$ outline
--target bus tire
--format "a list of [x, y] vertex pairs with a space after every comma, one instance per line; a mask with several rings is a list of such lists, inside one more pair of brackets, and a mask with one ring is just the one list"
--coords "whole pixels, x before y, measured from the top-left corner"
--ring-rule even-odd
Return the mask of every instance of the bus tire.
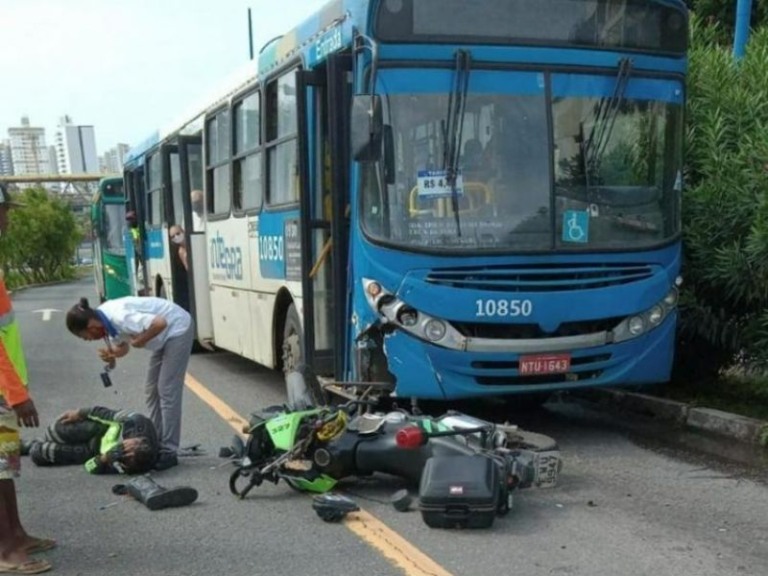
[[291, 303], [286, 312], [284, 327], [283, 331], [281, 351], [283, 372], [286, 373], [297, 370], [303, 361], [303, 336], [300, 319], [294, 303]]

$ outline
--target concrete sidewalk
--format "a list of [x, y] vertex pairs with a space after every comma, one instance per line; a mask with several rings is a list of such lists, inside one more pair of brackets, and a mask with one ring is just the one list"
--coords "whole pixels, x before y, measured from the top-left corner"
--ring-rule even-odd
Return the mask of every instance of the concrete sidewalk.
[[686, 403], [653, 396], [609, 388], [580, 391], [574, 394], [579, 397], [614, 410], [623, 411], [669, 421], [679, 426], [734, 439], [741, 442], [768, 447], [768, 421], [760, 420], [715, 409], [700, 407]]

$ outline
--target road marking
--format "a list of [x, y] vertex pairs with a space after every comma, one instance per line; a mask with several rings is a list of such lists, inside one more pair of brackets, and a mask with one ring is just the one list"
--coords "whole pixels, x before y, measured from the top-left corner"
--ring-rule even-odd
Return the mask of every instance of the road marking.
[[42, 309], [38, 310], [34, 310], [33, 313], [42, 313], [42, 320], [45, 321], [50, 321], [52, 316], [53, 311], [54, 312], [61, 312], [60, 310], [54, 309]]
[[[409, 576], [451, 576], [453, 575], [412, 544], [373, 515], [362, 509], [360, 511], [349, 514], [344, 522], [345, 526], [369, 545], [380, 552], [383, 556]], [[249, 422], [191, 375], [187, 373], [185, 379], [185, 385], [239, 433], [243, 434], [243, 428]]]
[[219, 416], [233, 427], [239, 434], [243, 434], [243, 428], [248, 425], [248, 421], [243, 418], [228, 405], [209, 390], [189, 373], [186, 373], [185, 385], [200, 398], [204, 402], [210, 406]]

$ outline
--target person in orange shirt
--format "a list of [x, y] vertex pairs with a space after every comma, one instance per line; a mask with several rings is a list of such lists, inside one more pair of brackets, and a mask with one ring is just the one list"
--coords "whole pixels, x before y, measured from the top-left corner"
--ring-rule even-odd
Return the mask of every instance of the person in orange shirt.
[[[0, 573], [36, 574], [50, 570], [52, 566], [49, 561], [29, 558], [31, 554], [55, 547], [55, 541], [30, 536], [22, 526], [19, 517], [14, 479], [20, 475], [20, 443], [19, 426], [39, 427], [39, 416], [27, 389], [27, 372], [18, 325], [15, 320], [11, 301], [0, 273]], [[6, 188], [0, 182], [0, 241], [7, 230], [9, 209], [18, 203], [12, 202]]]

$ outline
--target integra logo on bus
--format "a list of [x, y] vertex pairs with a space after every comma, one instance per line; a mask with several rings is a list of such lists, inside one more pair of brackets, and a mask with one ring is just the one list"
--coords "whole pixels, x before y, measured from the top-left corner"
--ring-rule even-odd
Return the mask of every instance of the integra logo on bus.
[[[218, 232], [215, 237], [210, 240], [210, 263], [212, 270], [223, 270], [225, 273], [224, 277], [229, 280], [234, 279], [243, 280], [242, 248], [233, 246], [227, 246], [221, 235]], [[214, 278], [221, 275], [214, 274]]]

